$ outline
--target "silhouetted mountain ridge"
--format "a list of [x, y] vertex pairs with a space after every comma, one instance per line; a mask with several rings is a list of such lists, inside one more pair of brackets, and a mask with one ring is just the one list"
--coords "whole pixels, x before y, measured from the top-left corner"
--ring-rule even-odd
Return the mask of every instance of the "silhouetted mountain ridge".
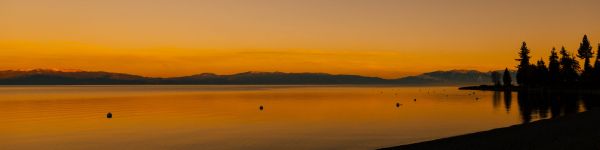
[[120, 73], [100, 72], [92, 72], [84, 71], [68, 72], [45, 69], [34, 69], [36, 70], [24, 71], [13, 71], [15, 70], [0, 71], [0, 84], [137, 84], [146, 83], [149, 78], [140, 76]]
[[211, 73], [204, 73], [188, 76], [165, 78], [146, 77], [121, 73], [115, 73], [98, 71], [94, 72], [84, 71], [67, 71], [43, 69], [35, 69], [26, 71], [12, 70], [0, 71], [0, 84], [7, 85], [55, 85], [118, 84], [215, 84], [219, 85], [234, 84], [271, 84], [275, 85], [280, 84], [296, 84], [300, 85], [319, 84], [386, 84], [409, 85], [460, 85], [485, 84], [490, 82], [490, 72], [482, 72], [474, 70], [460, 70], [438, 71], [430, 72], [415, 76], [411, 76], [395, 79], [385, 79], [377, 77], [370, 77], [355, 75], [332, 74], [322, 73], [296, 73], [274, 72], [255, 72], [253, 71], [227, 75], [219, 75]]
[[323, 73], [295, 73], [273, 72], [245, 72], [229, 75], [202, 74], [189, 76], [170, 78], [163, 79], [164, 83], [175, 84], [386, 84], [387, 80], [375, 77], [367, 77], [355, 75], [335, 75]]
[[428, 84], [439, 85], [469, 85], [488, 84], [491, 80], [490, 76], [491, 72], [482, 72], [475, 70], [451, 70], [447, 71], [438, 71], [430, 72], [415, 76], [410, 76], [397, 79], [395, 80], [399, 83], [406, 84], [425, 84], [430, 85]]

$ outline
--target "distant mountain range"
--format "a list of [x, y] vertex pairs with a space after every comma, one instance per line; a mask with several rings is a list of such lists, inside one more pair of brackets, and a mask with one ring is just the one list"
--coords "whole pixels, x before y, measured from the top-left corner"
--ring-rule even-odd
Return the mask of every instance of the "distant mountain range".
[[460, 70], [440, 71], [430, 72], [415, 76], [411, 76], [394, 79], [386, 79], [375, 77], [370, 77], [355, 75], [338, 75], [322, 73], [294, 73], [272, 72], [249, 72], [227, 75], [219, 75], [210, 73], [206, 73], [188, 76], [165, 78], [157, 78], [119, 73], [102, 72], [74, 71], [66, 71], [42, 69], [34, 70], [14, 70], [0, 71], [0, 85], [105, 85], [128, 84], [183, 84], [206, 85], [231, 85], [236, 84], [247, 85], [251, 84], [264, 85], [281, 85], [285, 84], [298, 85], [321, 85], [344, 84], [379, 84], [402, 85], [477, 85], [490, 83], [490, 72], [483, 72], [472, 70]]

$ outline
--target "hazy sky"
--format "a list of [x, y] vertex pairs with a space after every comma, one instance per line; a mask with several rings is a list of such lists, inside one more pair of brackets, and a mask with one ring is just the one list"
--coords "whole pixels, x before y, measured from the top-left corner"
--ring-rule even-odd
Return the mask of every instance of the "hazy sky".
[[443, 69], [475, 69], [485, 71], [516, 66], [514, 59], [522, 41], [528, 41], [534, 59], [547, 58], [548, 52], [553, 46], [565, 46], [574, 53], [584, 33], [589, 35], [596, 51], [596, 43], [600, 42], [600, 0], [343, 0], [0, 0], [0, 70], [11, 69], [52, 68], [94, 70], [129, 73], [150, 76], [176, 76], [207, 72], [226, 74], [247, 71], [321, 72], [340, 74], [357, 74], [390, 78]]

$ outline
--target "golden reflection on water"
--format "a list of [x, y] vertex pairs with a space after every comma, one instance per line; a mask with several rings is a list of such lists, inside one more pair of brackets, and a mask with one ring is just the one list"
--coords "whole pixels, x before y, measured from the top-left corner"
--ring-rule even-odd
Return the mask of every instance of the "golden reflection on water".
[[[454, 87], [378, 87], [356, 86], [6, 86], [0, 88], [0, 109], [3, 113], [0, 122], [0, 149], [371, 149], [416, 142], [512, 125], [520, 123], [519, 113], [511, 107], [510, 111], [498, 106], [503, 104], [493, 92], [485, 92], [459, 91]], [[106, 119], [106, 112], [112, 112], [114, 118]], [[264, 105], [264, 110], [259, 110], [260, 105]], [[396, 108], [396, 102], [402, 105]]]

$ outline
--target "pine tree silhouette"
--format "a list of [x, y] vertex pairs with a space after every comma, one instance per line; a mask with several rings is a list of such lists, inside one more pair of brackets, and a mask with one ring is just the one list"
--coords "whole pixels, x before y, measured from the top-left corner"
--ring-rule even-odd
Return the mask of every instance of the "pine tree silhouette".
[[530, 73], [530, 66], [529, 62], [530, 56], [529, 57], [530, 50], [527, 48], [526, 43], [527, 42], [523, 42], [519, 53], [519, 59], [515, 59], [520, 62], [518, 66], [517, 67], [517, 83], [521, 86], [528, 86]]
[[508, 69], [509, 68], [506, 68], [503, 74], [503, 82], [505, 87], [511, 87], [512, 85], [512, 78], [510, 73]]
[[561, 73], [562, 85], [565, 86], [574, 86], [578, 80], [579, 74], [578, 76], [578, 72], [580, 68], [579, 63], [575, 58], [568, 53], [564, 46], [561, 49], [560, 53], [562, 56], [560, 60], [561, 68]]
[[589, 42], [587, 35], [584, 35], [584, 36], [581, 43], [580, 42], [580, 46], [577, 52], [578, 52], [577, 58], [578, 57], [585, 60], [584, 61], [584, 68], [583, 73], [585, 74], [590, 72], [592, 68], [591, 64], [590, 63], [590, 58], [594, 57], [593, 56], [592, 48]]
[[585, 60], [584, 61], [584, 66], [583, 71], [580, 77], [580, 85], [585, 86], [591, 86], [592, 70], [593, 69], [590, 63], [590, 59], [593, 57], [593, 53], [592, 48], [588, 39], [587, 35], [584, 35], [583, 39], [577, 52], [578, 52], [577, 58], [578, 57]]
[[551, 54], [549, 58], [548, 71], [548, 78], [549, 82], [548, 84], [552, 86], [556, 86], [560, 84], [560, 66], [559, 57], [556, 51], [556, 49], [554, 46], [551, 51]]
[[598, 43], [598, 46], [596, 54], [596, 59], [593, 67], [592, 72], [590, 76], [592, 84], [595, 85], [600, 85], [600, 43]]

